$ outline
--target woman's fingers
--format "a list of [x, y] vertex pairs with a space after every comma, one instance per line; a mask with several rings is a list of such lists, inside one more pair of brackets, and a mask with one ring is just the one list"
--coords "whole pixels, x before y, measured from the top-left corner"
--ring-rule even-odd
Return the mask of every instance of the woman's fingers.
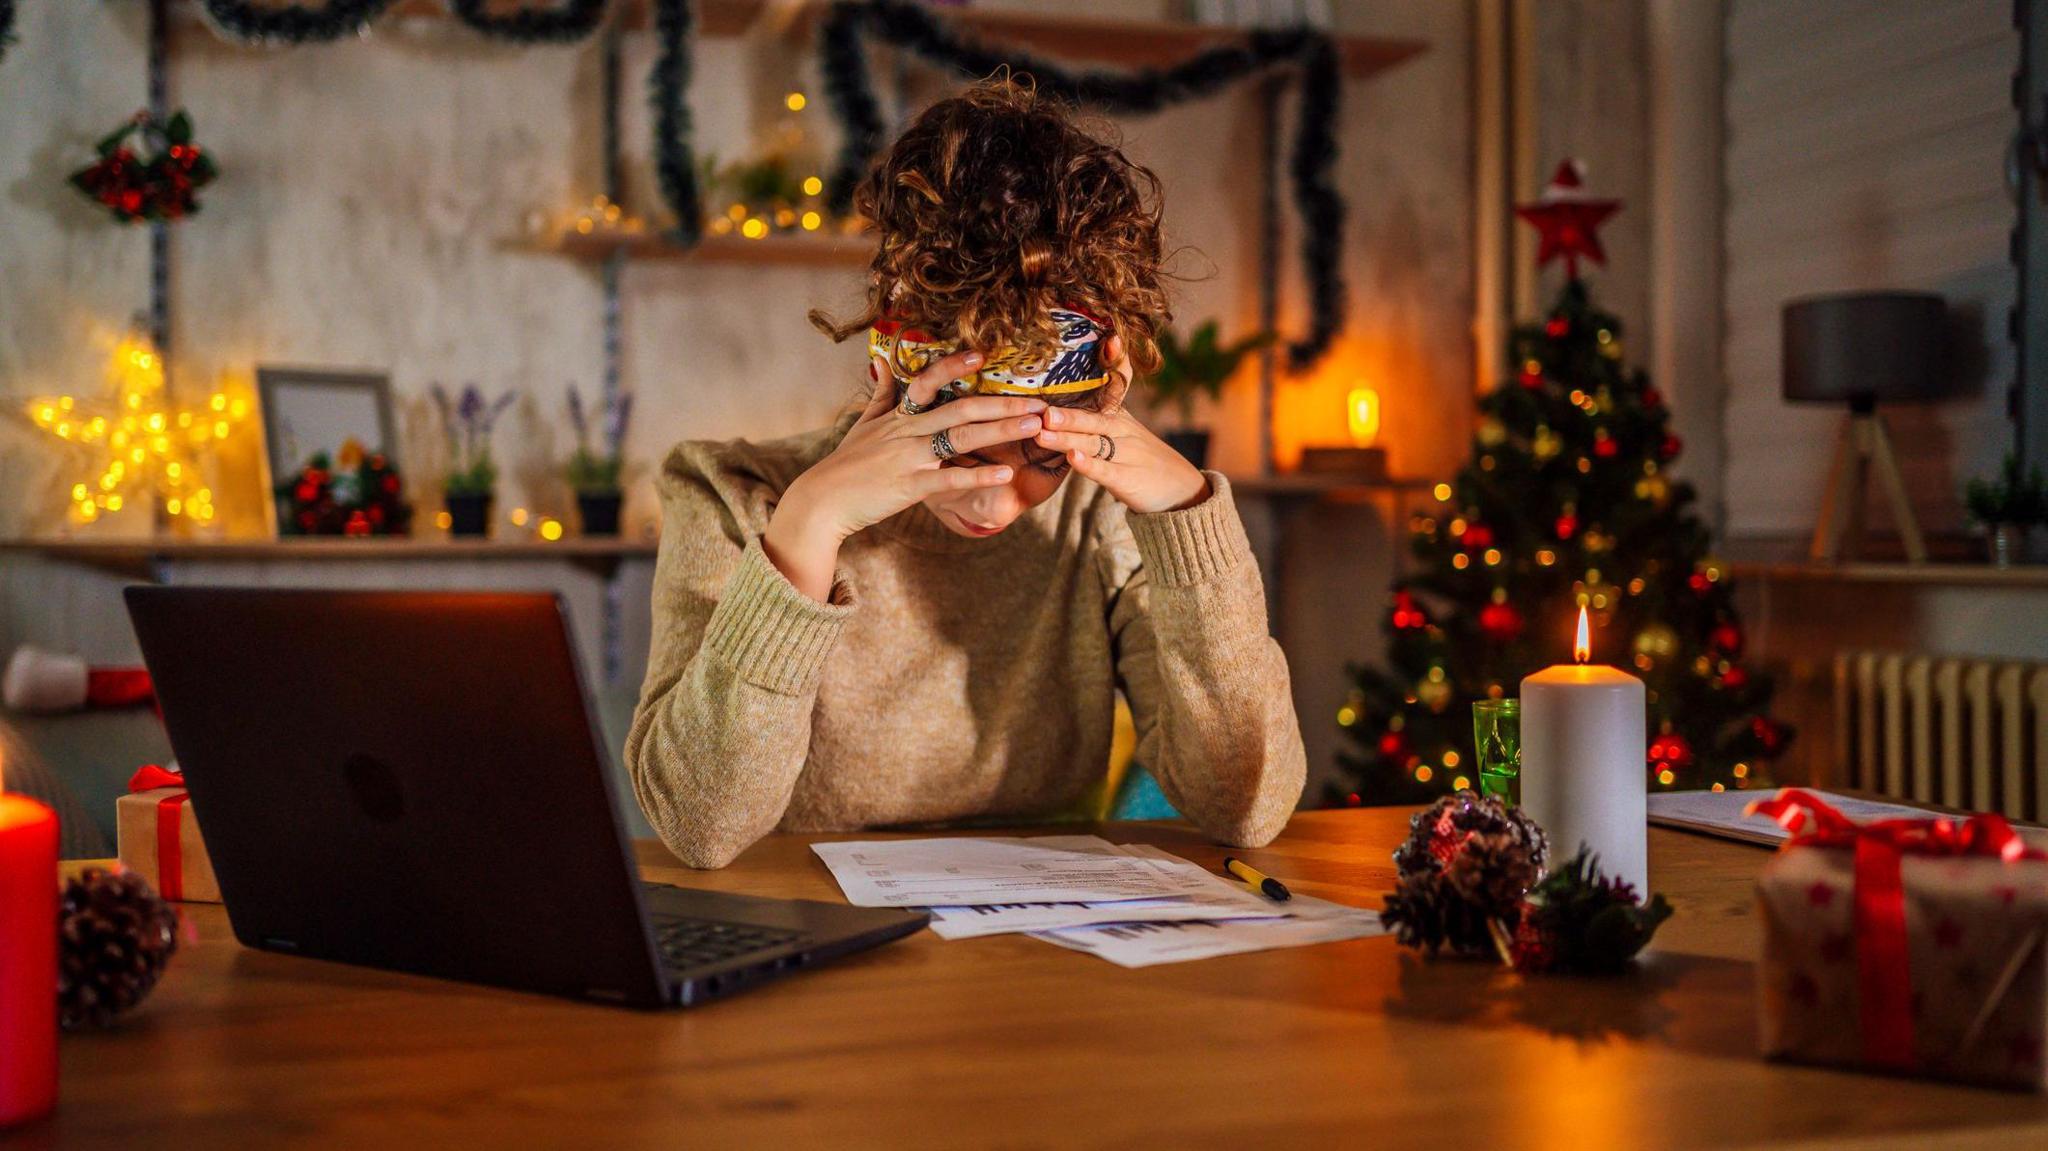
[[963, 377], [978, 369], [985, 360], [981, 353], [969, 350], [953, 353], [930, 364], [910, 381], [905, 390], [914, 404], [925, 405], [932, 403], [939, 390], [952, 381]]
[[905, 434], [927, 435], [945, 428], [1042, 412], [1047, 409], [1044, 401], [1031, 397], [1011, 396], [971, 396], [949, 402], [938, 409], [906, 418], [901, 425]]
[[1083, 450], [1071, 450], [1066, 453], [1067, 461], [1074, 471], [1116, 493], [1111, 477], [1121, 466]]
[[948, 439], [956, 453], [972, 453], [999, 444], [1026, 439], [1041, 431], [1042, 424], [1040, 415], [1032, 415], [958, 425], [947, 429]]
[[878, 357], [871, 357], [868, 368], [872, 389], [869, 399], [857, 422], [864, 423], [886, 413], [896, 405], [898, 388], [885, 360]]
[[1013, 468], [1007, 466], [941, 468], [917, 473], [911, 481], [918, 498], [945, 492], [999, 486], [1010, 482], [1013, 476]]
[[1086, 432], [1061, 432], [1047, 429], [1038, 433], [1036, 443], [1043, 447], [1064, 452], [1078, 451], [1092, 455], [1100, 450], [1102, 436], [1108, 433]]
[[1121, 415], [1106, 415], [1085, 409], [1060, 407], [1049, 407], [1045, 414], [1045, 426], [1060, 432], [1104, 434], [1120, 434], [1129, 430], [1124, 426], [1125, 418]]

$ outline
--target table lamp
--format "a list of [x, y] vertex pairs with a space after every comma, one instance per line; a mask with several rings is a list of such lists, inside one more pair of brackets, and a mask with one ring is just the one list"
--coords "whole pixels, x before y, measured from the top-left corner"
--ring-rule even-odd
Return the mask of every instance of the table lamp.
[[1909, 563], [1925, 562], [1926, 550], [1878, 403], [1936, 400], [1954, 396], [1959, 388], [1948, 368], [1946, 308], [1941, 295], [1914, 292], [1863, 292], [1812, 297], [1787, 303], [1783, 309], [1782, 390], [1786, 402], [1846, 405], [1849, 412], [1839, 434], [1810, 551], [1813, 562], [1832, 563], [1861, 542], [1869, 472], [1874, 468], [1890, 505]]

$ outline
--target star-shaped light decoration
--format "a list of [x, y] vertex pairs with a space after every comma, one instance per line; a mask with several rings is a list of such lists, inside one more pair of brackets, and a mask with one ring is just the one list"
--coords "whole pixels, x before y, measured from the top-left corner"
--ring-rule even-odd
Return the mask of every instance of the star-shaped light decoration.
[[1537, 261], [1539, 268], [1562, 256], [1566, 263], [1568, 277], [1577, 280], [1579, 257], [1604, 265], [1605, 259], [1596, 229], [1622, 207], [1619, 200], [1593, 198], [1584, 190], [1584, 165], [1580, 160], [1570, 159], [1561, 162], [1552, 178], [1535, 201], [1515, 205], [1515, 215], [1538, 228], [1541, 236]]
[[110, 372], [114, 387], [111, 402], [87, 402], [68, 395], [31, 398], [26, 408], [33, 423], [63, 440], [98, 450], [92, 474], [71, 486], [69, 513], [74, 522], [91, 523], [107, 512], [119, 512], [130, 499], [154, 494], [166, 515], [196, 524], [209, 524], [216, 516], [213, 494], [205, 482], [202, 449], [229, 436], [249, 415], [247, 402], [218, 391], [197, 407], [174, 406], [166, 395], [163, 359], [146, 335], [130, 333], [115, 347]]

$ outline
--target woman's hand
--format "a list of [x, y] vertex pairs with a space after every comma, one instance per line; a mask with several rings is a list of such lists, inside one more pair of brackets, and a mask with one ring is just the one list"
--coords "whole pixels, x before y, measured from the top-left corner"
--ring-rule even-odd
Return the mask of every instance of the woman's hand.
[[[1045, 429], [1035, 436], [1039, 446], [1064, 451], [1072, 468], [1102, 486], [1133, 512], [1147, 513], [1181, 509], [1199, 503], [1212, 493], [1206, 476], [1119, 405], [1115, 410], [1103, 413], [1052, 406], [1044, 414]], [[1108, 350], [1122, 386], [1118, 394], [1127, 393], [1131, 372], [1118, 341], [1112, 340]]]
[[[1010, 466], [945, 468], [933, 445], [934, 434], [945, 431], [955, 454], [979, 451], [998, 444], [1026, 439], [1040, 431], [1044, 402], [1030, 397], [968, 396], [930, 411], [910, 415], [900, 404], [899, 389], [886, 363], [876, 358], [870, 365], [870, 377], [876, 381], [873, 397], [837, 448], [792, 482], [775, 509], [762, 541], [768, 557], [800, 591], [823, 602], [829, 597], [838, 548], [847, 537], [940, 492], [1005, 485], [1013, 478]], [[913, 405], [931, 404], [941, 387], [981, 366], [981, 354], [963, 351], [932, 363], [907, 386]]]

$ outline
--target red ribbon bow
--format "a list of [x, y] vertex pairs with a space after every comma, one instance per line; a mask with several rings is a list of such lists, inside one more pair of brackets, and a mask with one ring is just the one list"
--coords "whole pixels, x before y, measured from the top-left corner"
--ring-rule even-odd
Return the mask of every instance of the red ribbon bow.
[[157, 808], [157, 857], [158, 885], [163, 898], [170, 901], [182, 901], [182, 879], [181, 810], [189, 798], [182, 775], [152, 764], [139, 768], [129, 780], [128, 791], [132, 794], [174, 787], [178, 792], [159, 801]]
[[2047, 859], [2048, 854], [2025, 843], [2002, 816], [1986, 813], [1959, 820], [1945, 817], [1884, 819], [1860, 825], [1809, 791], [1788, 788], [1771, 798], [1750, 803], [1746, 812], [1772, 818], [1793, 834], [1784, 847], [1840, 848], [1854, 850], [1854, 931], [1857, 941], [1860, 1026], [1866, 1059], [1884, 1067], [1909, 1068], [1914, 1064], [1910, 973], [1901, 864], [1905, 855], [1995, 858], [2006, 862]]

